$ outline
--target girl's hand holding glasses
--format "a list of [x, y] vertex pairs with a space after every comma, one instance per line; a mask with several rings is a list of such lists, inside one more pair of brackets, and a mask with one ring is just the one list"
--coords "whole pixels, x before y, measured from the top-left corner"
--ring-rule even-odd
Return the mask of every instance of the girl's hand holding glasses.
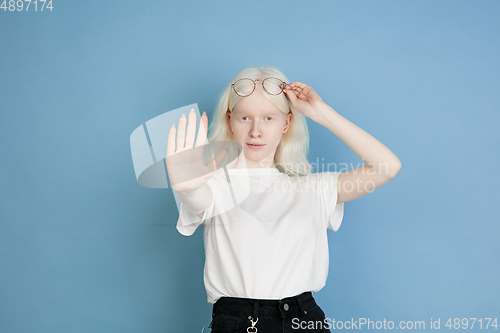
[[301, 112], [305, 116], [310, 118], [315, 121], [322, 115], [321, 109], [326, 105], [321, 98], [313, 88], [301, 82], [296, 81], [289, 84], [284, 87], [283, 91], [291, 102], [294, 108]]

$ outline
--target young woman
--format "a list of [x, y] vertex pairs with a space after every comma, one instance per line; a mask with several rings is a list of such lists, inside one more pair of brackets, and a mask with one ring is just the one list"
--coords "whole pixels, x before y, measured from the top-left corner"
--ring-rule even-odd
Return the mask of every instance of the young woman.
[[[192, 235], [198, 226], [203, 226], [206, 257], [204, 273], [204, 280], [209, 303], [213, 305], [211, 328], [213, 333], [237, 332], [329, 332], [329, 322], [311, 294], [325, 286], [329, 267], [327, 229], [337, 231], [343, 218], [344, 203], [363, 196], [386, 183], [400, 171], [401, 164], [397, 156], [375, 138], [342, 116], [324, 102], [312, 87], [300, 82], [287, 83], [288, 79], [279, 71], [273, 68], [247, 68], [237, 75], [221, 96], [210, 127], [209, 143], [232, 143], [215, 151], [212, 163], [204, 164], [204, 156], [208, 123], [207, 116], [203, 112], [197, 138], [195, 143], [196, 118], [194, 111], [180, 119], [177, 132], [174, 126], [170, 128], [166, 161], [169, 178], [182, 203], [177, 228], [182, 235]], [[328, 171], [312, 173], [312, 168], [306, 157], [309, 143], [306, 117], [329, 129], [351, 148], [366, 164], [347, 172]], [[228, 164], [224, 161], [229, 155], [237, 157]]]

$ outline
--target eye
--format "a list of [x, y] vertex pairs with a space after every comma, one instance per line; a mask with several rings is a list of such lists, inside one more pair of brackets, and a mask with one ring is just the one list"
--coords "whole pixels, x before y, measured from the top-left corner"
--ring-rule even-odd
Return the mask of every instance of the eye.
[[246, 120], [243, 118], [249, 118], [245, 116], [240, 118], [242, 119], [240, 120]]
[[266, 120], [267, 118], [269, 122], [270, 121], [274, 118], [270, 117], [266, 117]]

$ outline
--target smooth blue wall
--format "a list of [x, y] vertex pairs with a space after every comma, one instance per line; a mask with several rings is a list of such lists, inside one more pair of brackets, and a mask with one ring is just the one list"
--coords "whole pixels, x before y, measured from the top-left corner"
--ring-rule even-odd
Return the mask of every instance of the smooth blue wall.
[[[403, 167], [395, 178], [371, 194], [345, 204], [345, 217], [337, 234], [329, 230], [331, 259], [328, 283], [315, 297], [329, 318], [345, 321], [360, 319], [403, 321], [424, 320], [428, 330], [431, 319], [441, 318], [442, 331], [447, 318], [500, 317], [498, 187], [499, 64], [500, 3], [496, 1], [254, 1], [250, 2], [224, 1], [53, 1], [53, 12], [0, 12], [0, 333], [129, 332], [198, 332], [212, 318], [203, 283], [204, 250], [201, 228], [191, 237], [183, 237], [175, 228], [178, 215], [171, 190], [143, 189], [135, 179], [129, 144], [130, 133], [142, 123], [169, 110], [196, 102], [211, 117], [218, 96], [234, 75], [247, 66], [272, 65], [283, 71], [290, 79], [309, 83], [334, 110], [376, 137], [399, 157]], [[331, 132], [308, 119], [311, 136], [310, 160], [358, 167], [364, 162]]]

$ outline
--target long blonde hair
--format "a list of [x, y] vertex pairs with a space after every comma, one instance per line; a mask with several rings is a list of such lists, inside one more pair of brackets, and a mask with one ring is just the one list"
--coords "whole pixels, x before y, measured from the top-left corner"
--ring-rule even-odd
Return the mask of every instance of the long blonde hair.
[[[307, 159], [307, 155], [309, 147], [309, 136], [306, 117], [294, 108], [289, 100], [284, 93], [277, 95], [271, 95], [264, 92], [264, 97], [282, 112], [286, 115], [291, 111], [293, 117], [288, 131], [284, 133], [275, 153], [274, 161], [279, 171], [290, 176], [303, 176], [311, 174], [312, 168]], [[223, 141], [233, 141], [232, 135], [228, 118], [226, 114], [232, 112], [237, 103], [243, 98], [236, 94], [231, 88], [230, 83], [221, 94], [208, 130], [208, 138], [209, 142]], [[245, 69], [233, 78], [231, 83], [241, 78], [245, 78], [258, 79], [262, 80], [268, 77], [276, 77], [287, 83], [290, 83], [286, 76], [276, 68], [268, 67], [251, 67]], [[235, 160], [230, 166], [234, 164]]]

